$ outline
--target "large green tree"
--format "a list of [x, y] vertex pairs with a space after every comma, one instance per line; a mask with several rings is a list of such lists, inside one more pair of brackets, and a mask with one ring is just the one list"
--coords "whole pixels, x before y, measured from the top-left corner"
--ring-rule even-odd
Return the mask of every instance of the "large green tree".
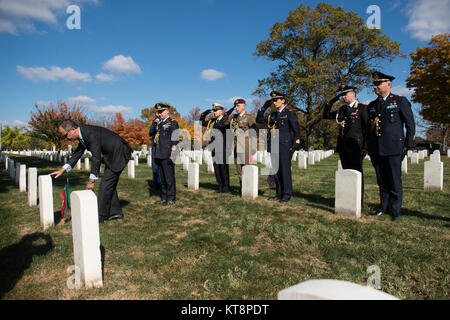
[[428, 47], [418, 47], [416, 52], [411, 52], [410, 54], [412, 61], [410, 69], [411, 72], [406, 81], [407, 87], [414, 90], [411, 97], [413, 101], [422, 105], [419, 112], [423, 119], [431, 123], [432, 132], [431, 136], [440, 140], [445, 147], [450, 125], [450, 70], [449, 66], [450, 60], [450, 33], [433, 36]]
[[24, 127], [16, 127], [18, 126], [11, 127], [7, 125], [2, 128], [1, 137], [1, 145], [3, 150], [23, 150], [30, 149], [31, 136], [26, 132]]
[[295, 105], [301, 110], [299, 118], [301, 130], [306, 134], [308, 147], [312, 147], [314, 142], [313, 136], [315, 128], [322, 119], [323, 105], [325, 101], [330, 99], [339, 85], [345, 83], [351, 84], [360, 88], [370, 83], [371, 71], [397, 56], [404, 56], [399, 49], [399, 44], [392, 41], [378, 29], [369, 29], [362, 18], [353, 12], [321, 2], [314, 8], [302, 5], [290, 12], [285, 21], [277, 23], [271, 28], [269, 38], [257, 44], [257, 49], [254, 55], [264, 57], [276, 63], [276, 69], [267, 78], [260, 80], [255, 95], [264, 96], [273, 89], [277, 89], [285, 93], [288, 97], [288, 103]]

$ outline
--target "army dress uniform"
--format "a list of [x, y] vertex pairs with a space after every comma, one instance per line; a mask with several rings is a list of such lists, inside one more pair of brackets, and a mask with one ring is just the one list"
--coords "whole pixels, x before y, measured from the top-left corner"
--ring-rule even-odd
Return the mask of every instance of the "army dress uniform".
[[364, 189], [363, 160], [367, 151], [367, 141], [366, 137], [369, 124], [368, 117], [367, 105], [363, 104], [356, 100], [349, 105], [342, 106], [339, 110], [331, 112], [332, 105], [336, 99], [350, 91], [355, 91], [356, 87], [346, 86], [342, 86], [337, 92], [339, 96], [324, 105], [323, 119], [335, 119], [339, 126], [339, 132], [336, 149], [339, 155], [343, 169], [352, 169], [361, 172], [362, 178], [362, 185], [361, 202], [363, 201]]
[[[217, 153], [215, 148], [211, 150], [211, 152], [213, 159], [213, 163], [216, 180], [218, 184], [218, 190], [215, 192], [222, 193], [226, 193], [230, 192], [229, 183], [229, 166], [227, 163], [226, 140], [226, 130], [228, 126], [226, 125], [227, 115], [225, 114], [220, 118], [212, 118], [208, 120], [205, 120], [207, 115], [212, 111], [208, 110], [201, 114], [200, 119], [203, 127], [206, 127], [207, 132], [213, 129], [217, 130], [221, 133], [222, 137], [222, 150]], [[224, 110], [224, 107], [218, 104], [213, 104], [213, 111], [220, 110]], [[215, 139], [214, 134], [209, 141], [209, 147], [212, 145]], [[223, 155], [219, 158], [216, 158], [220, 153]]]
[[[271, 154], [273, 165], [277, 159], [279, 164], [278, 169], [275, 175], [276, 191], [276, 196], [268, 200], [279, 200], [283, 202], [289, 201], [293, 193], [292, 181], [291, 162], [293, 151], [300, 149], [300, 129], [297, 117], [294, 111], [289, 110], [286, 105], [282, 109], [271, 113], [266, 117], [264, 108], [258, 111], [256, 121], [260, 124], [267, 124], [267, 128], [271, 130], [271, 136], [275, 132], [272, 130], [278, 129], [279, 145], [278, 155], [273, 147], [269, 142], [268, 150]], [[284, 100], [284, 95], [277, 92], [272, 92], [270, 95], [272, 100], [280, 98]]]
[[[158, 122], [155, 120], [153, 125], [151, 127], [149, 134], [150, 137], [154, 137], [155, 145], [153, 157], [154, 157], [155, 161], [159, 168], [159, 174], [161, 181], [161, 202], [165, 203], [176, 200], [175, 165], [171, 158], [171, 153], [176, 147], [179, 141], [171, 141], [172, 133], [179, 128], [177, 121], [169, 117]], [[155, 107], [157, 111], [168, 110], [170, 106], [165, 104], [156, 104]]]
[[[377, 99], [373, 101], [368, 105], [368, 109], [370, 125], [370, 130], [368, 130], [368, 151], [377, 176], [377, 184], [379, 185], [380, 199], [380, 205], [377, 211], [377, 215], [391, 211], [392, 217], [395, 219], [399, 217], [402, 204], [402, 197], [401, 162], [408, 149], [412, 148], [414, 144], [415, 124], [410, 102], [405, 97], [389, 93], [386, 97]], [[396, 78], [377, 72], [373, 72], [373, 81], [391, 81]], [[406, 136], [404, 133], [404, 127], [406, 130]]]
[[[242, 185], [242, 166], [250, 164], [250, 154], [253, 154], [256, 150], [256, 131], [254, 131], [255, 136], [249, 135], [243, 139], [239, 136], [246, 133], [250, 129], [256, 130], [256, 119], [254, 115], [246, 112], [242, 112], [241, 114], [236, 115], [232, 118], [228, 117], [225, 121], [225, 125], [233, 131], [234, 135], [234, 157], [236, 168], [239, 178], [241, 187]], [[232, 141], [227, 141], [227, 152], [231, 149], [230, 144], [231, 146]], [[244, 155], [242, 152], [245, 150]]]

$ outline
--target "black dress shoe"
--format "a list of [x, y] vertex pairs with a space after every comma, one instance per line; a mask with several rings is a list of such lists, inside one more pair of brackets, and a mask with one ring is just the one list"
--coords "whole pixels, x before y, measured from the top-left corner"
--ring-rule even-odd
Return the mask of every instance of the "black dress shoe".
[[275, 197], [270, 197], [266, 200], [273, 201], [278, 201], [281, 199], [277, 196], [273, 196]]
[[381, 212], [383, 211], [377, 211], [373, 213], [368, 214], [370, 215], [368, 216], [380, 216], [385, 213]]
[[400, 218], [399, 214], [398, 216], [392, 216], [391, 220], [394, 221], [396, 221], [400, 219]]
[[175, 200], [168, 200], [170, 201], [166, 201], [164, 205], [166, 206], [169, 205], [174, 205], [175, 204]]
[[123, 219], [124, 215], [122, 214], [117, 214], [115, 215], [110, 216], [105, 220], [112, 220]]
[[228, 188], [230, 187], [225, 187], [222, 189], [222, 193], [228, 193], [232, 191]]
[[99, 223], [104, 223], [105, 219], [106, 220], [108, 219], [102, 216], [99, 216]]
[[290, 198], [284, 198], [280, 199], [280, 202], [286, 202], [290, 201]]

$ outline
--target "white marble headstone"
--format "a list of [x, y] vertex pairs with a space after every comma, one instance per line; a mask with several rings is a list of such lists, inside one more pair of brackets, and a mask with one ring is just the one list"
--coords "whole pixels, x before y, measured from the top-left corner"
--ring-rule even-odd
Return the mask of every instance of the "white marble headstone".
[[362, 180], [361, 172], [355, 170], [349, 169], [345, 169], [336, 171], [335, 190], [335, 213], [341, 215], [353, 217], [360, 218], [361, 214], [361, 186]]

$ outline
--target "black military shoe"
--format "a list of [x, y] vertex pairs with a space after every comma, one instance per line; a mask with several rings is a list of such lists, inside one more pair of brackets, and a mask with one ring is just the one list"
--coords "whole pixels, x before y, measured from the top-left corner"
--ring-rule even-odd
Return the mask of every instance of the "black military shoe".
[[124, 215], [122, 214], [118, 214], [110, 216], [106, 219], [104, 220], [112, 220], [123, 219]]
[[286, 202], [290, 201], [290, 198], [284, 198], [280, 199], [280, 202]]
[[281, 200], [280, 197], [276, 196], [272, 197], [270, 197], [266, 200], [273, 201], [277, 201]]
[[380, 216], [384, 214], [382, 211], [378, 210], [376, 212], [370, 213], [369, 212], [368, 216]]
[[225, 187], [222, 189], [222, 193], [228, 193], [232, 191], [228, 188], [230, 187]]

